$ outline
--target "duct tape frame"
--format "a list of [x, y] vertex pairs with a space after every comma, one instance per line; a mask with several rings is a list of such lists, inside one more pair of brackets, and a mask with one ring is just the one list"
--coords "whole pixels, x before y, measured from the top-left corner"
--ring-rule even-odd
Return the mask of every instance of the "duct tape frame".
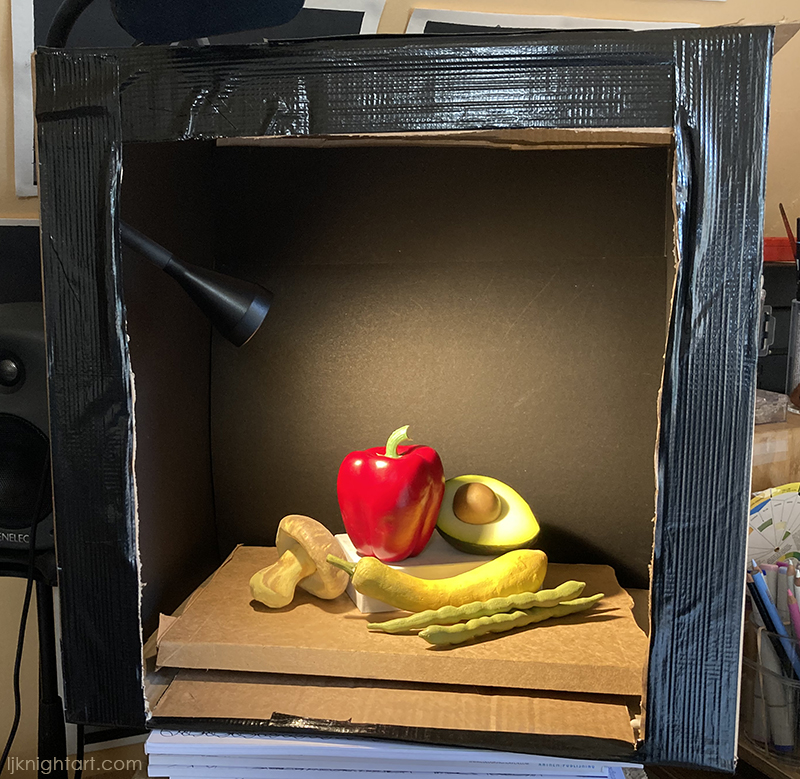
[[[140, 586], [133, 476], [134, 418], [123, 296], [118, 214], [123, 143], [275, 135], [316, 135], [508, 128], [673, 128], [675, 149], [676, 237], [679, 263], [662, 388], [657, 467], [657, 515], [652, 568], [651, 637], [646, 700], [646, 737], [637, 757], [653, 764], [680, 764], [732, 771], [735, 765], [744, 572], [757, 351], [756, 328], [761, 263], [769, 86], [774, 29], [730, 27], [629, 33], [609, 31], [432, 37], [380, 37], [206, 48], [140, 47], [127, 50], [38, 50], [36, 65], [43, 271], [49, 370], [55, 509], [63, 635], [63, 662], [68, 720], [77, 722], [129, 726], [144, 725], [139, 608]], [[362, 96], [371, 95], [369, 114], [362, 110]]]

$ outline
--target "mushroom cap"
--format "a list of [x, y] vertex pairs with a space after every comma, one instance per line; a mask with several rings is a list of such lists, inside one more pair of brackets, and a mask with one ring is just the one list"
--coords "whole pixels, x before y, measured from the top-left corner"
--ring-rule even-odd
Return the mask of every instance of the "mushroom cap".
[[289, 550], [298, 554], [304, 551], [316, 565], [316, 571], [298, 582], [298, 586], [318, 597], [325, 599], [331, 599], [343, 594], [349, 580], [348, 574], [327, 562], [327, 556], [331, 554], [338, 557], [344, 557], [342, 548], [331, 532], [319, 522], [308, 516], [293, 514], [284, 517], [279, 524], [276, 536], [276, 547], [280, 555]]

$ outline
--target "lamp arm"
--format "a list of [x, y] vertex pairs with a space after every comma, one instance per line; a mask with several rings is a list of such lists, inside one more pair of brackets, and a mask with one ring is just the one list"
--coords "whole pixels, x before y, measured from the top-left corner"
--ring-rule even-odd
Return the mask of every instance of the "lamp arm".
[[45, 45], [52, 48], [64, 48], [74, 25], [79, 17], [94, 0], [63, 0], [56, 12], [47, 33]]
[[158, 267], [164, 269], [175, 259], [174, 255], [165, 248], [124, 222], [120, 220], [120, 235], [123, 243], [136, 251], [142, 256]]

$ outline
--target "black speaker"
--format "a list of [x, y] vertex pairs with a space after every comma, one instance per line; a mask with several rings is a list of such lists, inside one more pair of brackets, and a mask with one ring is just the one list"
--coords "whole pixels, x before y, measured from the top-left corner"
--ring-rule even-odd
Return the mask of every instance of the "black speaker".
[[35, 547], [44, 550], [54, 546], [50, 474], [43, 471], [48, 467], [49, 434], [43, 314], [41, 303], [0, 303], [0, 549], [27, 549], [30, 542], [30, 530], [33, 524], [41, 482], [44, 477], [46, 491], [37, 520], [35, 535]]

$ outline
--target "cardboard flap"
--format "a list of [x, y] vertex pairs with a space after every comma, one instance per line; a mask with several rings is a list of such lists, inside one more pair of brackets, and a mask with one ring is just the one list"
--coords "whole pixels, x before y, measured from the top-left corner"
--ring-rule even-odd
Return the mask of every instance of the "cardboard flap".
[[328, 147], [371, 146], [446, 146], [450, 145], [513, 149], [603, 148], [671, 146], [673, 138], [672, 128], [663, 127], [643, 128], [639, 127], [601, 128], [537, 128], [526, 128], [460, 131], [455, 132], [425, 131], [409, 133], [360, 133], [302, 136], [266, 136], [235, 138], [221, 138], [216, 141], [218, 146], [296, 146], [316, 148]]
[[776, 24], [773, 48], [773, 55], [778, 53], [783, 46], [791, 40], [800, 28], [800, 22], [796, 21], [784, 22]]
[[158, 722], [176, 719], [191, 721], [259, 720], [292, 725], [296, 728], [324, 731], [323, 722], [334, 732], [349, 723], [372, 729], [375, 736], [399, 737], [411, 728], [419, 741], [433, 741], [454, 730], [478, 739], [479, 734], [536, 735], [549, 738], [571, 740], [585, 747], [585, 739], [616, 743], [618, 754], [632, 755], [634, 740], [625, 699], [597, 696], [557, 695], [505, 689], [365, 681], [340, 678], [181, 670], [155, 708], [154, 716]]

